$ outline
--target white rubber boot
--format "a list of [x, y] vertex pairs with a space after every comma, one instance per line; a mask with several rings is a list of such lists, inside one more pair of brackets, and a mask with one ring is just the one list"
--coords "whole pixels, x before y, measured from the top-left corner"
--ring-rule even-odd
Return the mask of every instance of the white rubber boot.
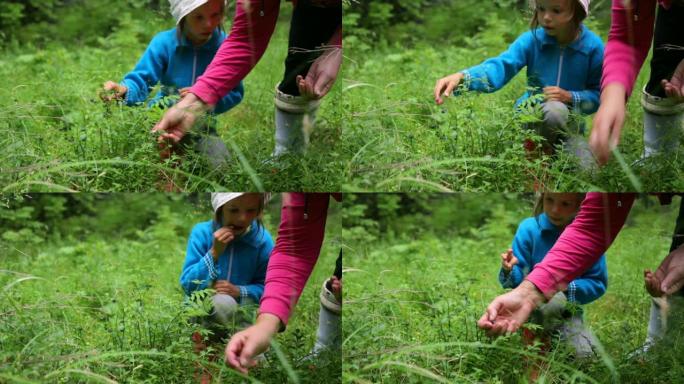
[[314, 358], [318, 356], [325, 350], [339, 350], [341, 347], [342, 330], [341, 329], [341, 304], [330, 290], [327, 289], [327, 279], [323, 284], [320, 295], [321, 302], [319, 316], [319, 323], [316, 341], [309, 358]]
[[287, 153], [304, 153], [309, 143], [309, 136], [313, 129], [317, 107], [320, 105], [320, 100], [312, 100], [303, 96], [295, 96], [286, 94], [282, 92], [276, 86], [275, 95], [275, 123], [276, 127], [275, 136], [275, 148], [272, 156], [277, 157]]
[[642, 352], [646, 352], [662, 338], [666, 329], [667, 322], [666, 309], [669, 307], [667, 303], [667, 297], [662, 298], [652, 298], [651, 303], [650, 314], [647, 335], [645, 342], [642, 348]]
[[644, 89], [642, 93], [641, 103], [644, 110], [644, 152], [642, 157], [646, 158], [654, 155], [676, 151], [680, 145], [680, 141], [684, 127], [684, 103], [668, 98], [662, 98], [648, 94]]

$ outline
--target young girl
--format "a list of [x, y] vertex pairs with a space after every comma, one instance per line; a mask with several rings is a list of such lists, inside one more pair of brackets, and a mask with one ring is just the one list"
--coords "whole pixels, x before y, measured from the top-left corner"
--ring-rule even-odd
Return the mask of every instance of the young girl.
[[[498, 277], [504, 288], [515, 288], [522, 282], [530, 271], [545, 257], [567, 225], [573, 221], [584, 195], [579, 193], [543, 193], [535, 206], [535, 217], [526, 219], [521, 222], [514, 238], [512, 248], [502, 255], [502, 267]], [[571, 343], [578, 358], [585, 358], [592, 355], [595, 339], [589, 330], [584, 327], [581, 307], [577, 306], [592, 302], [604, 294], [607, 286], [607, 275], [605, 257], [604, 255], [580, 277], [569, 283], [566, 290], [557, 294], [546, 304], [534, 312], [531, 318], [532, 322], [542, 325], [543, 330], [541, 335], [535, 335], [526, 329], [523, 335], [528, 342], [538, 336], [547, 342], [550, 335], [557, 335]]]
[[[214, 215], [213, 219], [196, 225], [192, 230], [188, 243], [186, 258], [180, 278], [180, 283], [187, 296], [198, 290], [213, 288], [216, 292], [212, 299], [213, 311], [199, 321], [203, 326], [213, 331], [212, 341], [219, 341], [226, 338], [231, 330], [247, 326], [244, 316], [238, 316], [238, 307], [259, 303], [264, 291], [264, 284], [268, 262], [274, 243], [269, 233], [260, 222], [265, 202], [265, 195], [256, 193], [213, 193], [211, 198]], [[197, 331], [193, 336], [196, 351], [203, 351], [207, 345]]]
[[[104, 90], [114, 93], [105, 100], [123, 99], [127, 105], [139, 104], [146, 100], [153, 86], [160, 83], [162, 88], [148, 104], [167, 107], [174, 103], [163, 97], [175, 95], [185, 96], [198, 77], [203, 74], [226, 36], [221, 27], [224, 18], [225, 0], [170, 0], [171, 12], [176, 20], [176, 27], [158, 34], [154, 37], [133, 71], [127, 74], [119, 85], [111, 80], [104, 83]], [[182, 144], [189, 146], [204, 156], [213, 167], [219, 167], [227, 162], [228, 151], [224, 143], [219, 138], [215, 127], [210, 123], [199, 129], [198, 135], [188, 137]], [[227, 111], [242, 101], [244, 93], [244, 87], [240, 83], [215, 104], [214, 114], [219, 114]], [[170, 156], [168, 149], [164, 145], [161, 158]]]
[[[543, 94], [542, 108], [544, 116], [543, 121], [534, 127], [546, 139], [545, 150], [550, 153], [554, 145], [570, 140], [567, 133], [583, 133], [583, 124], [569, 122], [569, 111], [590, 114], [597, 110], [603, 57], [603, 45], [599, 37], [582, 24], [589, 11], [589, 0], [535, 0], [535, 13], [531, 21], [531, 30], [521, 35], [505, 52], [478, 65], [438, 80], [434, 89], [434, 96], [437, 104], [443, 104], [443, 97], [448, 97], [462, 82], [467, 89], [485, 92], [493, 92], [501, 88], [517, 74], [523, 67], [527, 67], [527, 84], [530, 89], [516, 101], [516, 107], [535, 94]], [[580, 148], [580, 140], [571, 140], [565, 148], [583, 158], [588, 154]], [[524, 144], [529, 151], [535, 148], [530, 141]]]
[[605, 164], [608, 160], [612, 149], [618, 146], [626, 110], [625, 104], [631, 93], [641, 67], [648, 55], [653, 39], [653, 49], [649, 79], [643, 90], [641, 101], [644, 112], [644, 157], [662, 153], [670, 154], [679, 148], [684, 121], [684, 48], [684, 34], [681, 30], [681, 21], [684, 17], [684, 0], [612, 0], [611, 28], [606, 49], [606, 57], [601, 87], [601, 106], [595, 116], [589, 143], [600, 164]]

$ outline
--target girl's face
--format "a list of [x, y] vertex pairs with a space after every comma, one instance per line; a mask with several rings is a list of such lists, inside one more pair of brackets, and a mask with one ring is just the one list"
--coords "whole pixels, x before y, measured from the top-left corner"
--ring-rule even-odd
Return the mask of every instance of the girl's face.
[[239, 235], [244, 233], [252, 222], [260, 213], [260, 208], [262, 200], [262, 195], [249, 193], [243, 195], [228, 202], [222, 206], [223, 226], [228, 227], [232, 227], [235, 235]]
[[556, 226], [562, 228], [568, 225], [574, 218], [579, 208], [580, 202], [580, 195], [576, 193], [544, 193], [543, 206], [544, 211], [551, 222]]
[[194, 10], [184, 18], [184, 32], [186, 37], [195, 45], [201, 45], [207, 42], [211, 37], [214, 30], [220, 25], [223, 20], [223, 0], [209, 0], [208, 2], [199, 7]]
[[538, 24], [543, 27], [546, 33], [557, 38], [567, 36], [573, 29], [572, 21], [574, 13], [574, 9], [569, 2], [577, 0], [536, 0], [536, 11], [535, 9]]

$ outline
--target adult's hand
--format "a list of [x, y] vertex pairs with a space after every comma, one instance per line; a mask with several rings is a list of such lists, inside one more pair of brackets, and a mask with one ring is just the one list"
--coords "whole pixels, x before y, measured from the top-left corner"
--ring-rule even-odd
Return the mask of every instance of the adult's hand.
[[673, 98], [679, 101], [684, 101], [684, 58], [676, 68], [671, 79], [669, 81], [664, 79], [661, 82], [666, 94], [669, 98]]
[[272, 339], [277, 332], [280, 326], [280, 320], [277, 316], [267, 313], [263, 313], [259, 315], [255, 324], [244, 330], [236, 333], [232, 336], [225, 350], [225, 362], [234, 369], [246, 375], [249, 369], [257, 365], [255, 357], [264, 352], [269, 348]]
[[205, 103], [194, 94], [188, 93], [175, 105], [165, 112], [164, 117], [153, 127], [152, 132], [162, 132], [158, 138], [158, 142], [167, 142], [178, 143], [191, 128], [196, 120], [198, 118], [209, 110], [212, 107]]
[[593, 127], [589, 139], [589, 145], [599, 165], [604, 165], [608, 160], [612, 150], [618, 146], [620, 139], [621, 132], [625, 118], [625, 110], [626, 92], [623, 86], [618, 83], [610, 83], [602, 90], [600, 106], [593, 120]]
[[527, 321], [532, 311], [544, 301], [544, 297], [532, 283], [525, 279], [518, 287], [504, 294], [497, 297], [490, 303], [485, 312], [478, 322], [478, 327], [486, 330], [488, 334], [492, 336], [515, 332], [519, 327]]
[[661, 263], [659, 267], [655, 272], [657, 280], [661, 282], [660, 289], [665, 295], [670, 295], [680, 290], [684, 287], [684, 244], [670, 253]]
[[301, 95], [314, 99], [319, 99], [325, 96], [334, 84], [338, 74], [342, 59], [342, 48], [333, 46], [333, 47], [324, 48], [327, 50], [318, 58], [314, 62], [311, 66], [305, 78], [299, 75], [295, 78]]

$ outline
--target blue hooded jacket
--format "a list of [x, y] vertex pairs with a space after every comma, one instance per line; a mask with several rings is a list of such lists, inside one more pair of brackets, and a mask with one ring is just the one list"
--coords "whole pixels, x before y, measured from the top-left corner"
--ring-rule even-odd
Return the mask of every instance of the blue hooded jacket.
[[512, 43], [507, 50], [497, 57], [491, 58], [478, 65], [462, 71], [465, 78], [465, 84], [468, 89], [485, 92], [493, 92], [501, 88], [511, 80], [523, 67], [527, 67], [527, 85], [533, 90], [528, 90], [516, 102], [516, 107], [533, 94], [543, 93], [542, 89], [547, 86], [557, 86], [572, 93], [572, 108], [584, 114], [594, 113], [598, 109], [604, 49], [603, 43], [599, 37], [582, 24], [579, 38], [564, 47], [560, 46], [555, 37], [547, 35], [543, 28], [525, 32]]
[[[198, 77], [203, 74], [223, 41], [227, 37], [225, 33], [217, 28], [208, 42], [196, 48], [184, 35], [178, 40], [175, 28], [157, 34], [152, 40], [134, 69], [124, 77], [122, 84], [128, 88], [125, 101], [127, 105], [133, 105], [144, 102], [152, 89], [157, 83], [161, 83], [161, 89], [147, 105], [153, 105], [159, 102], [162, 97], [174, 95], [178, 95], [180, 89], [193, 85]], [[215, 114], [223, 113], [241, 102], [244, 95], [244, 90], [242, 82], [217, 103], [214, 110]]]
[[[501, 268], [498, 279], [504, 288], [516, 288], [537, 263], [541, 262], [562, 233], [548, 218], [546, 214], [542, 213], [537, 218], [531, 217], [521, 222], [518, 228], [512, 244], [513, 253], [518, 260], [518, 264], [514, 265], [512, 270], [507, 274]], [[607, 268], [604, 254], [596, 263], [578, 278], [570, 282], [565, 292], [568, 301], [580, 304], [587, 304], [601, 297], [607, 289]]]
[[180, 278], [180, 283], [184, 291], [188, 295], [195, 291], [208, 288], [217, 280], [227, 280], [238, 287], [240, 291], [239, 304], [247, 297], [258, 303], [263, 294], [267, 265], [274, 243], [269, 232], [255, 221], [251, 222], [250, 231], [238, 237], [228, 244], [226, 248], [215, 263], [210, 251], [213, 243], [213, 234], [218, 228], [217, 223], [213, 220], [199, 223], [193, 228], [189, 238], [185, 261]]

